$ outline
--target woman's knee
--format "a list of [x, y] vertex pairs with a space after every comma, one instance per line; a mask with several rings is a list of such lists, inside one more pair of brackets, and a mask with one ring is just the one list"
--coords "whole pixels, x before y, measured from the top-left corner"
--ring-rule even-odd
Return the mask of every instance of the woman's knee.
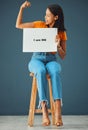
[[49, 73], [53, 75], [57, 74], [61, 72], [61, 65], [60, 64], [56, 62], [51, 62], [53, 63], [47, 64], [47, 68], [48, 72]]
[[36, 76], [36, 74], [41, 75], [42, 74], [46, 74], [46, 70], [44, 64], [40, 62], [38, 62], [34, 61], [36, 62], [32, 61], [28, 64], [28, 67], [29, 71], [34, 73]]

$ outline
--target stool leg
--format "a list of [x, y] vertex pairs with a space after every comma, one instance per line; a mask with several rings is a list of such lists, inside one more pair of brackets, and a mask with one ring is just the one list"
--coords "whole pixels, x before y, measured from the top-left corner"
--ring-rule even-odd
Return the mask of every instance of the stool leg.
[[37, 90], [36, 78], [34, 76], [33, 78], [32, 89], [30, 102], [30, 106], [28, 120], [28, 125], [33, 126], [34, 117], [35, 109], [36, 102]]
[[50, 104], [52, 117], [52, 123], [54, 126], [55, 122], [54, 109], [54, 103], [53, 99], [52, 90], [51, 79], [49, 77], [48, 81], [49, 87], [50, 99]]

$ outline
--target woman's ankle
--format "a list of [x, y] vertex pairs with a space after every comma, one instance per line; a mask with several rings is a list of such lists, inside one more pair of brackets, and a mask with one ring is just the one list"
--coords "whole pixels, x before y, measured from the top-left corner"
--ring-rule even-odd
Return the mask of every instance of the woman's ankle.
[[55, 122], [56, 126], [62, 126], [63, 124], [62, 120], [61, 107], [61, 100], [56, 100], [55, 103]]
[[43, 101], [42, 100], [41, 105], [42, 110], [44, 110], [47, 106], [46, 107], [46, 103], [47, 102]]
[[44, 101], [42, 102], [41, 103], [42, 108], [43, 120], [43, 124], [41, 125], [46, 126], [50, 125], [50, 121], [48, 113], [47, 103]]
[[56, 101], [55, 99], [55, 113], [59, 115], [61, 115], [61, 100], [57, 99]]
[[56, 99], [55, 101], [55, 105], [61, 106], [61, 100], [60, 99]]

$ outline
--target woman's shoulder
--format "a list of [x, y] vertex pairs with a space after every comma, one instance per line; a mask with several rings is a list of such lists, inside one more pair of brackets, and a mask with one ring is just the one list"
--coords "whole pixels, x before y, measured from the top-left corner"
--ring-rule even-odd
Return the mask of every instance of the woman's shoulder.
[[46, 28], [47, 27], [44, 21], [42, 21], [38, 20], [40, 21], [36, 21], [32, 22], [34, 23], [34, 28]]

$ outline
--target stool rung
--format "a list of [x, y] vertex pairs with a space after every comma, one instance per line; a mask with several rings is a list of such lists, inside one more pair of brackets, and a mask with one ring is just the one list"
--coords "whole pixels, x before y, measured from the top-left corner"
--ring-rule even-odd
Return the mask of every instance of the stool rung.
[[[42, 113], [42, 110], [40, 109], [35, 109], [35, 113]], [[48, 112], [51, 113], [51, 109], [48, 109]]]

